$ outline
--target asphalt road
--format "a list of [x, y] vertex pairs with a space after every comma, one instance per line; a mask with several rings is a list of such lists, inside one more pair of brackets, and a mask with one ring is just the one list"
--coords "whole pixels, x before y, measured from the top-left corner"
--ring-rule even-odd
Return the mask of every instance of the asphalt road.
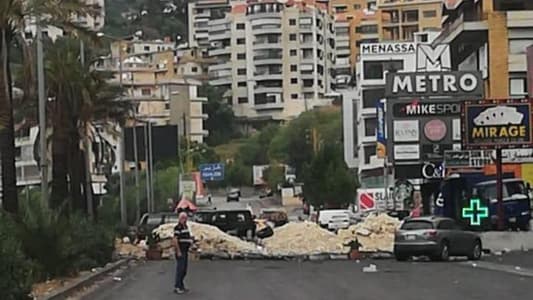
[[[531, 299], [533, 292], [532, 277], [524, 277], [501, 271], [489, 271], [478, 267], [474, 268], [465, 263], [437, 263], [409, 262], [401, 263], [390, 260], [369, 260], [358, 263], [346, 261], [308, 262], [264, 261], [198, 261], [191, 264], [186, 284], [192, 290], [187, 295], [177, 295], [172, 293], [174, 270], [174, 261], [149, 262], [131, 270], [118, 282], [110, 282], [86, 298], [94, 300], [133, 300], [166, 299], [231, 300], [235, 299], [274, 300], [343, 300], [347, 299], [368, 300], [419, 300], [479, 299], [484, 300], [517, 299]], [[376, 264], [378, 271], [374, 273], [365, 273], [361, 269], [371, 263]]]

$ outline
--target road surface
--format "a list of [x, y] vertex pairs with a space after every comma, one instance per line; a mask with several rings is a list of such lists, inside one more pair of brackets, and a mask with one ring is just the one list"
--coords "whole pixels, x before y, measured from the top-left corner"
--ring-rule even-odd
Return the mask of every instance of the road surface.
[[[510, 299], [531, 299], [533, 292], [532, 277], [522, 276], [499, 270], [486, 270], [480, 266], [485, 262], [480, 262], [474, 267], [468, 262], [431, 263], [427, 262], [409, 262], [401, 263], [391, 260], [366, 260], [359, 263], [348, 261], [304, 262], [268, 261], [197, 261], [192, 263], [185, 283], [192, 291], [185, 295], [177, 295], [172, 293], [174, 261], [149, 262], [127, 272], [120, 282], [109, 282], [84, 299], [97, 300], [129, 300], [166, 299], [231, 300], [238, 299], [269, 300], [343, 300], [347, 299], [368, 300], [409, 300], [428, 299], [432, 300], [467, 299], [493, 300]], [[365, 273], [361, 269], [371, 263], [377, 264], [378, 273]]]

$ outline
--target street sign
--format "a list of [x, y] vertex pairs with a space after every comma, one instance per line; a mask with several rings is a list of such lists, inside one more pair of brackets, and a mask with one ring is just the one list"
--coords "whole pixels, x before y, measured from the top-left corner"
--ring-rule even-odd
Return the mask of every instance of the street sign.
[[222, 181], [224, 178], [224, 164], [222, 163], [214, 163], [212, 164], [203, 164], [199, 166], [201, 177], [203, 181]]
[[489, 217], [489, 211], [488, 207], [482, 205], [480, 198], [474, 198], [470, 199], [469, 206], [462, 209], [462, 218], [468, 219], [471, 225], [475, 226], [479, 226], [482, 224], [482, 220]]

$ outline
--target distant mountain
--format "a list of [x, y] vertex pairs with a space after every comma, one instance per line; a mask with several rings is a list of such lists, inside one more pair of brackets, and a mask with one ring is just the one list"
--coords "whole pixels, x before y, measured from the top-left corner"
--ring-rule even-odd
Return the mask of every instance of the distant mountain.
[[161, 39], [165, 37], [169, 37], [175, 42], [176, 36], [180, 34], [182, 42], [187, 39], [187, 0], [106, 0], [106, 17], [104, 31], [108, 34], [118, 37], [127, 36], [139, 30], [143, 30], [143, 39]]

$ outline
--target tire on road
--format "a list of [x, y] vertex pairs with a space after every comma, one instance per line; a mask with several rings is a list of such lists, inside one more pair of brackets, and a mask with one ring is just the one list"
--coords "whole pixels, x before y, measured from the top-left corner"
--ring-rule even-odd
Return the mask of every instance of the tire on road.
[[443, 240], [440, 245], [439, 248], [438, 252], [431, 256], [430, 259], [434, 261], [448, 261], [449, 259], [449, 243], [447, 240]]
[[480, 240], [479, 239], [475, 241], [470, 253], [468, 255], [468, 259], [471, 260], [480, 260], [482, 256], [482, 244]]

